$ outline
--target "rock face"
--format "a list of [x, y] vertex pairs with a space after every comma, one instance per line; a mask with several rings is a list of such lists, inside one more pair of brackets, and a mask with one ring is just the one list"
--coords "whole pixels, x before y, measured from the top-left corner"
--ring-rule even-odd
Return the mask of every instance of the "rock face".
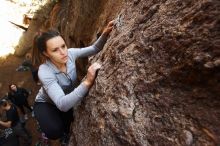
[[[53, 10], [53, 19], [50, 19], [51, 25], [57, 27], [64, 36], [68, 45], [76, 47], [86, 46], [90, 44], [108, 21], [117, 18], [117, 24], [110, 36], [107, 43], [102, 51], [94, 57], [90, 58], [89, 62], [99, 61], [103, 63], [98, 75], [95, 83], [88, 95], [77, 108], [75, 112], [75, 121], [73, 122], [72, 129], [71, 145], [82, 146], [128, 146], [132, 145], [149, 146], [165, 146], [192, 145], [197, 146], [208, 145], [212, 146], [220, 144], [220, 37], [220, 0], [214, 0], [132, 0], [73, 0], [59, 2]], [[87, 59], [82, 62], [81, 69], [85, 71], [85, 66]]]
[[[215, 145], [219, 144], [220, 130], [220, 70], [218, 62], [220, 58], [220, 1], [178, 0], [147, 1], [143, 0], [125, 1], [118, 14], [119, 14], [117, 26], [112, 33], [104, 49], [90, 61], [99, 60], [103, 66], [90, 93], [78, 108], [75, 114], [75, 120], [73, 124], [72, 135], [72, 143], [79, 146], [92, 145], [118, 146], [139, 145], [143, 146], [150, 145], [154, 146], [159, 145], [175, 146], [180, 145]], [[86, 11], [87, 7], [81, 8]], [[110, 9], [110, 7], [103, 10]]]

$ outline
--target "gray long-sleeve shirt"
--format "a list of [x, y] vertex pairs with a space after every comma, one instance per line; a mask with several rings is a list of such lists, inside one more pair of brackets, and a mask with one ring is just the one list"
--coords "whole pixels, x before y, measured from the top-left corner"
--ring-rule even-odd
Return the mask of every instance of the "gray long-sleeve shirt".
[[49, 60], [47, 60], [44, 64], [40, 65], [38, 73], [39, 78], [42, 84], [42, 86], [39, 91], [36, 97], [35, 102], [49, 102], [55, 104], [59, 110], [63, 111], [67, 111], [71, 108], [75, 106], [86, 94], [88, 92], [88, 88], [82, 83], [77, 87], [74, 86], [75, 82], [77, 82], [77, 78], [75, 60], [80, 57], [85, 57], [93, 55], [99, 52], [103, 47], [107, 39], [108, 38], [104, 35], [103, 35], [99, 37], [99, 38], [94, 44], [88, 47], [82, 48], [81, 49], [77, 48], [72, 48], [68, 49], [68, 60], [66, 64], [67, 68], [67, 73], [64, 73], [57, 69], [57, 67]]

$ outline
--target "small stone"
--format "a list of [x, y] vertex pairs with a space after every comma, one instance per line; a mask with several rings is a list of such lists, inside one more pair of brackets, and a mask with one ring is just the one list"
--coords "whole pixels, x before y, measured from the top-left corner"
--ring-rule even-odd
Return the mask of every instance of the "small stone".
[[218, 59], [214, 61], [214, 65], [217, 67], [220, 66], [220, 59]]
[[187, 146], [191, 146], [193, 142], [193, 135], [190, 131], [186, 130], [183, 131], [184, 134], [185, 142]]
[[196, 56], [192, 59], [196, 62], [199, 63], [204, 62], [211, 58], [211, 55], [207, 53], [199, 53], [201, 54], [196, 54]]
[[201, 56], [197, 56], [193, 58], [194, 61], [198, 63], [203, 61], [203, 57]]
[[204, 64], [205, 69], [206, 68], [210, 68], [208, 69], [214, 68], [214, 66], [213, 62], [208, 62]]

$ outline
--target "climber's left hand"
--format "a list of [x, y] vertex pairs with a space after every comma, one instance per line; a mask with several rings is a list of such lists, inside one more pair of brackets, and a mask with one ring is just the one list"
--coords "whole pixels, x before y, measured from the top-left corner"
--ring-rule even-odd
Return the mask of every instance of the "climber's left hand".
[[110, 35], [108, 34], [112, 31], [114, 24], [114, 20], [113, 20], [111, 21], [110, 21], [106, 27], [104, 29], [102, 34], [106, 35]]

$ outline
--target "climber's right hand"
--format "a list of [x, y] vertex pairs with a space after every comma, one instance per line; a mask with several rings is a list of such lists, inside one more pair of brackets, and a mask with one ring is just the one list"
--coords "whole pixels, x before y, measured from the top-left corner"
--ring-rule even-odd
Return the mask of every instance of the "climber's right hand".
[[89, 88], [92, 86], [96, 77], [97, 72], [101, 67], [102, 66], [98, 63], [93, 63], [88, 69], [88, 71], [86, 77], [86, 78], [83, 83], [85, 83], [83, 84]]

